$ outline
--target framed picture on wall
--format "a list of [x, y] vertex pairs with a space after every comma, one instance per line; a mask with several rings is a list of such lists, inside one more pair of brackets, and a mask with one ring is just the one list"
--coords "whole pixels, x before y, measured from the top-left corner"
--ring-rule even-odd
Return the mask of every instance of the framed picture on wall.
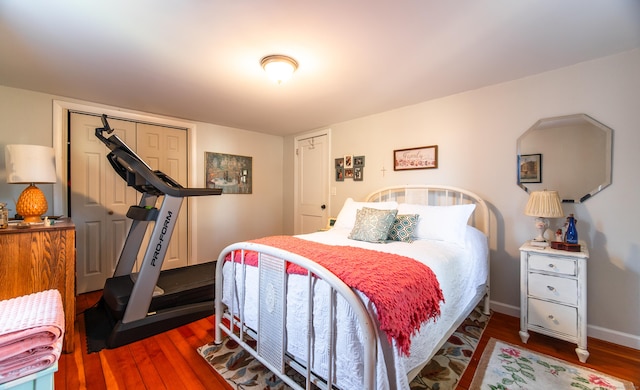
[[394, 171], [421, 169], [433, 169], [438, 167], [438, 145], [432, 145], [423, 147], [394, 150]]
[[252, 157], [241, 156], [221, 153], [205, 152], [205, 182], [207, 188], [222, 188], [224, 194], [252, 194]]
[[349, 168], [344, 170], [344, 177], [347, 178], [351, 178], [351, 180], [354, 176], [354, 170], [353, 168]]
[[542, 183], [542, 154], [528, 154], [524, 155], [518, 155], [519, 173], [519, 183]]
[[352, 168], [353, 166], [353, 156], [351, 155], [345, 155], [344, 158], [344, 168]]
[[363, 181], [363, 167], [361, 166], [355, 166], [353, 169], [353, 180], [356, 181]]
[[335, 180], [338, 181], [344, 181], [344, 158], [336, 158], [335, 161]]

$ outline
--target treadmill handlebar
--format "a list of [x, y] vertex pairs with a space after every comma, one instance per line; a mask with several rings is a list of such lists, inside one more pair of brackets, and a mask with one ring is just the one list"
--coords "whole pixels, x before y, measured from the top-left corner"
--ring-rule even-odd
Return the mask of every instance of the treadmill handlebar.
[[179, 197], [219, 195], [223, 192], [221, 188], [184, 188], [169, 176], [158, 170], [154, 171], [116, 135], [112, 135], [108, 138], [104, 137], [103, 132], [112, 133], [113, 131], [108, 124], [106, 114], [102, 115], [103, 128], [95, 128], [95, 136], [108, 147], [111, 151], [107, 156], [108, 161], [121, 178], [126, 181], [128, 185], [133, 187], [141, 193], [148, 193], [158, 196], [166, 194], [171, 196]]

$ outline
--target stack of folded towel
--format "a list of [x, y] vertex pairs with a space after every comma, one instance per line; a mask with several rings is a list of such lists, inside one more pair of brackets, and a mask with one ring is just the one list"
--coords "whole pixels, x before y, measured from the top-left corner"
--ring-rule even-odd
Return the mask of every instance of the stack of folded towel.
[[60, 356], [65, 327], [64, 320], [64, 313], [60, 293], [56, 290], [49, 290], [8, 300], [0, 301], [0, 384], [43, 370], [55, 364]]

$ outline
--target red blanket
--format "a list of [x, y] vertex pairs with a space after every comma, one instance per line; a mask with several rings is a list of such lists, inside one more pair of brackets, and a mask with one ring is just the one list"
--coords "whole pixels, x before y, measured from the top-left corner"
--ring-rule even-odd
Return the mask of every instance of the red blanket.
[[[280, 248], [315, 261], [336, 275], [349, 286], [362, 292], [375, 304], [381, 329], [386, 333], [390, 341], [395, 340], [400, 352], [408, 356], [411, 343], [411, 336], [417, 332], [423, 323], [440, 315], [440, 303], [445, 301], [435, 274], [429, 267], [413, 259], [403, 256], [348, 246], [339, 247], [317, 243], [290, 236], [273, 236], [250, 241]], [[245, 257], [245, 264], [257, 266], [258, 261], [256, 252], [248, 252]], [[294, 264], [289, 263], [286, 272], [296, 274], [306, 274], [306, 270]], [[236, 261], [239, 261], [239, 250], [236, 254]]]

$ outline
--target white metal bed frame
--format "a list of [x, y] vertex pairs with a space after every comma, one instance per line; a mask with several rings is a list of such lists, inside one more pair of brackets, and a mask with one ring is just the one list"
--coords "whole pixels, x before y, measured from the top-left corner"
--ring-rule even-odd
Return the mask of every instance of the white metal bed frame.
[[[289, 365], [305, 377], [305, 389], [311, 389], [313, 385], [328, 390], [334, 387], [332, 369], [336, 360], [335, 351], [332, 347], [335, 342], [335, 326], [330, 326], [328, 349], [329, 362], [327, 378], [318, 377], [311, 369], [311, 364], [303, 366], [286, 353], [286, 263], [293, 263], [310, 271], [307, 275], [308, 291], [313, 292], [312, 279], [316, 277], [326, 282], [331, 288], [329, 325], [335, 323], [334, 317], [337, 293], [341, 295], [350, 306], [358, 321], [363, 335], [364, 389], [376, 389], [376, 368], [378, 333], [375, 324], [360, 297], [335, 275], [312, 260], [274, 247], [248, 242], [241, 242], [227, 246], [221, 253], [217, 261], [215, 291], [215, 343], [222, 343], [222, 332], [235, 341], [293, 389], [300, 390], [304, 389], [285, 374], [285, 366]], [[471, 192], [457, 187], [424, 185], [407, 185], [380, 189], [369, 194], [365, 200], [369, 202], [393, 201], [418, 204], [439, 205], [477, 204], [468, 222], [489, 237], [489, 210], [483, 199]], [[222, 303], [223, 287], [223, 266], [229, 253], [234, 259], [239, 252], [240, 262], [232, 262], [232, 290], [238, 294], [239, 305], [243, 306], [244, 290], [239, 292], [236, 283], [237, 272], [241, 272], [243, 281], [246, 270], [245, 254], [248, 250], [258, 252], [259, 259], [260, 287], [258, 326], [257, 332], [244, 326], [244, 312], [234, 305], [227, 307]], [[485, 296], [483, 312], [489, 314], [489, 275], [486, 284], [443, 337], [428, 359], [424, 363], [425, 365], [481, 300]], [[313, 293], [309, 293], [307, 327], [312, 330], [313, 318]], [[310, 362], [313, 349], [312, 335], [307, 336], [307, 351], [306, 362]], [[257, 341], [257, 348], [253, 348], [245, 341], [247, 336]], [[423, 366], [414, 369], [408, 375], [410, 380], [421, 370]], [[269, 331], [263, 336], [259, 329], [268, 326]], [[223, 322], [224, 317], [230, 325]]]

